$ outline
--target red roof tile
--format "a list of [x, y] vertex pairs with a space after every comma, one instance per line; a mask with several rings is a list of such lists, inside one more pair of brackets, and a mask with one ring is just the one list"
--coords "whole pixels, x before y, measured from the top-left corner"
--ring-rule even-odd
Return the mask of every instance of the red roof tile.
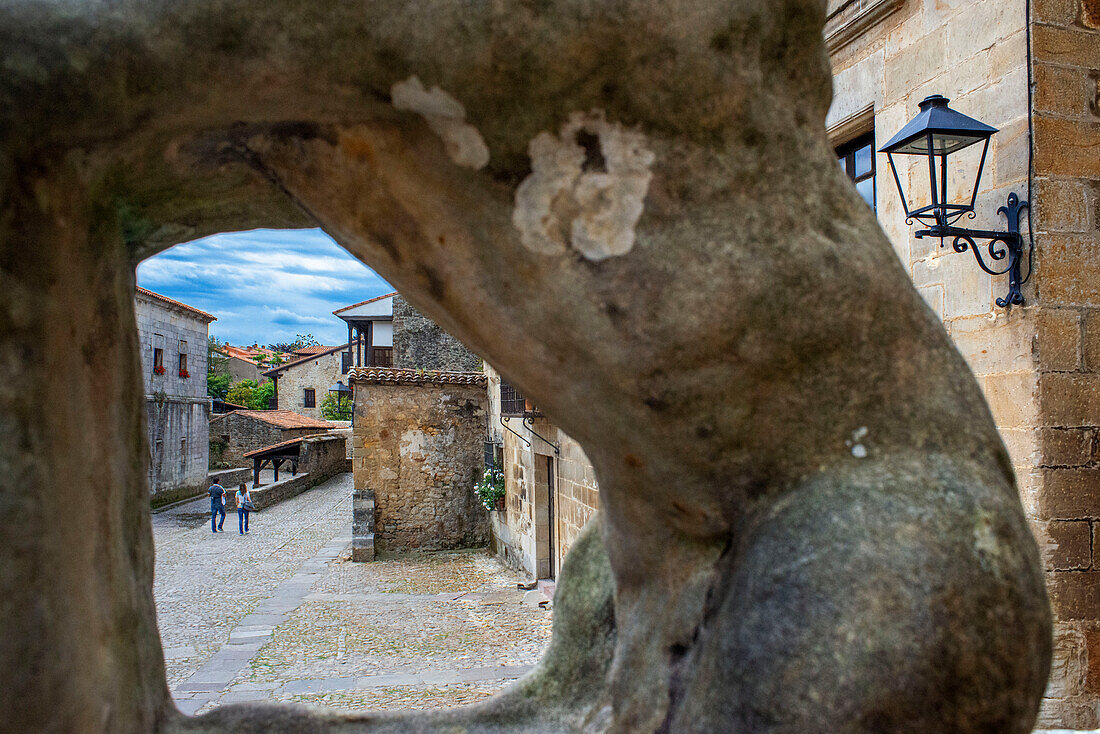
[[[307, 355], [325, 353], [340, 347], [324, 346], [308, 346], [294, 350], [293, 354], [298, 355]], [[343, 347], [347, 345], [339, 345]]]
[[324, 434], [318, 434], [320, 435], [303, 436], [263, 447], [243, 454], [244, 457], [250, 457], [269, 452], [276, 449], [289, 447], [304, 442], [321, 438], [330, 439], [339, 439], [340, 436]]
[[459, 384], [482, 386], [487, 386], [487, 378], [483, 372], [468, 372], [378, 367], [357, 367], [349, 370], [348, 381], [359, 381], [380, 384], [419, 384], [426, 383]]
[[312, 428], [327, 429], [337, 427], [327, 421], [316, 419], [287, 410], [236, 410], [222, 415], [212, 420], [220, 420], [230, 415], [238, 415], [262, 421], [282, 429]]

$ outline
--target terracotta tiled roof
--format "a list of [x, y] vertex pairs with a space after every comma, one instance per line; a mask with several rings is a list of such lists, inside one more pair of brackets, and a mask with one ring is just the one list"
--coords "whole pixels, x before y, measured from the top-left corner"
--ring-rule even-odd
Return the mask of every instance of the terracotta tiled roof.
[[331, 347], [323, 347], [324, 351], [308, 354], [304, 356], [284, 363], [276, 366], [264, 372], [264, 376], [275, 376], [287, 369], [310, 361], [317, 358], [328, 354], [347, 349], [347, 344]]
[[441, 384], [460, 384], [480, 386], [487, 386], [487, 378], [483, 372], [468, 372], [429, 370], [422, 370], [380, 367], [357, 367], [351, 369], [348, 374], [348, 381], [358, 381], [379, 384], [422, 384], [426, 383]]
[[220, 350], [224, 355], [248, 361], [251, 361], [252, 352], [238, 347], [227, 345], [223, 345]]
[[247, 361], [254, 362], [254, 357], [258, 355], [262, 356], [264, 360], [270, 360], [276, 356], [289, 355], [289, 353], [277, 353], [272, 350], [262, 347], [247, 347], [243, 348], [226, 344], [219, 349], [223, 354]]
[[192, 313], [207, 321], [207, 323], [217, 320], [215, 316], [167, 297], [144, 288], [136, 287], [136, 292], [150, 298]]
[[218, 417], [212, 420], [220, 420], [230, 415], [238, 415], [262, 421], [282, 429], [311, 428], [329, 429], [333, 427], [328, 421], [320, 420], [299, 414], [292, 411], [279, 409], [281, 410], [236, 410]]
[[344, 307], [332, 312], [335, 316], [345, 311], [349, 310], [374, 302], [398, 295], [398, 292], [395, 291], [354, 304]]
[[323, 434], [313, 436], [303, 436], [267, 446], [243, 454], [244, 457], [250, 457], [269, 452], [276, 449], [289, 447], [307, 441], [314, 440], [318, 438], [323, 438], [338, 439], [342, 437], [338, 436], [330, 436]]
[[251, 457], [255, 455], [269, 452], [274, 449], [283, 448], [299, 444], [308, 437], [300, 437], [263, 447], [243, 454], [244, 457]]
[[[340, 347], [322, 346], [307, 346], [294, 350], [293, 354], [298, 355], [309, 355], [327, 352]], [[339, 345], [343, 347], [347, 345]]]

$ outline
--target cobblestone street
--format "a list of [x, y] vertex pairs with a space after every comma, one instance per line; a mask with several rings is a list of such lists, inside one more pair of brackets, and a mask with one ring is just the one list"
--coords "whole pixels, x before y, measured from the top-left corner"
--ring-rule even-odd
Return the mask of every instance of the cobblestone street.
[[352, 477], [350, 472], [252, 516], [249, 535], [238, 535], [236, 512], [227, 515], [223, 533], [210, 533], [209, 499], [201, 499], [153, 515], [156, 550], [155, 598], [170, 687], [181, 711], [195, 714], [225, 702], [272, 700], [324, 705], [347, 710], [385, 710], [445, 707], [478, 701], [530, 670], [550, 640], [551, 612], [524, 601], [525, 593], [516, 587], [517, 576], [483, 551], [393, 556], [366, 565], [349, 562]]

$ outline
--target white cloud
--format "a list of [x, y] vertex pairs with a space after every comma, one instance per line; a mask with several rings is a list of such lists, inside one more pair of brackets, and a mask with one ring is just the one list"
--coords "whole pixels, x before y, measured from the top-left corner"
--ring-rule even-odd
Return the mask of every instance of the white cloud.
[[138, 265], [138, 284], [216, 315], [220, 319], [211, 326], [211, 332], [233, 343], [268, 343], [293, 339], [296, 334], [309, 331], [325, 344], [337, 344], [346, 339], [346, 324], [330, 314], [333, 310], [393, 290], [386, 282], [319, 230], [256, 230], [239, 233], [224, 233], [178, 245]]

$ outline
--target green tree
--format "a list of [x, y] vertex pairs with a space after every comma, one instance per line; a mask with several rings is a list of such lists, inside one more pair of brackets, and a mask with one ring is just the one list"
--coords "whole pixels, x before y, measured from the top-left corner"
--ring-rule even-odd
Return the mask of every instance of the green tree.
[[233, 385], [229, 388], [225, 397], [226, 401], [240, 406], [251, 407], [254, 392], [258, 386], [255, 380], [245, 379]]
[[338, 397], [336, 393], [328, 392], [321, 401], [320, 410], [322, 417], [328, 420], [350, 420], [352, 413], [352, 406], [350, 396], [342, 394]]
[[252, 400], [249, 405], [253, 410], [267, 410], [270, 406], [270, 400], [274, 395], [274, 382], [269, 380], [262, 383], [253, 391]]
[[235, 384], [229, 389], [225, 399], [228, 402], [244, 406], [253, 410], [269, 410], [269, 401], [273, 397], [275, 387], [273, 381], [266, 381], [258, 385], [255, 380], [245, 379]]
[[208, 372], [207, 380], [208, 394], [210, 398], [225, 400], [230, 389], [232, 377], [228, 374], [211, 374]]
[[321, 346], [317, 339], [310, 333], [305, 334], [297, 334], [295, 339], [290, 342], [286, 342], [274, 343], [267, 345], [267, 348], [277, 352], [293, 352], [299, 349], [312, 346]]
[[220, 351], [225, 346], [211, 334], [208, 338], [207, 383], [208, 395], [213, 398], [224, 400], [231, 384], [231, 377], [228, 371], [228, 357]]

